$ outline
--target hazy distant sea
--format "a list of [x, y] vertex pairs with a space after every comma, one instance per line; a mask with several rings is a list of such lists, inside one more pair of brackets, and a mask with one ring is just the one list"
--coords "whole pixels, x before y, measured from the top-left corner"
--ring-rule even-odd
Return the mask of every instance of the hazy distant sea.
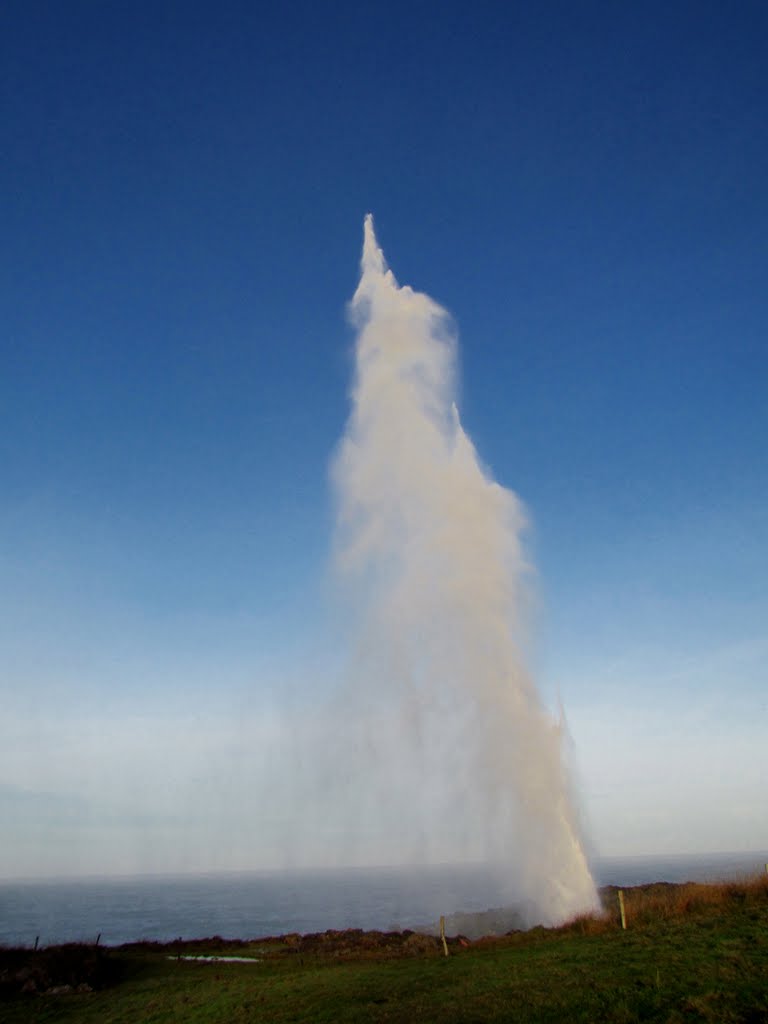
[[[0, 882], [0, 943], [33, 945], [37, 936], [42, 946], [67, 941], [94, 941], [99, 934], [103, 944], [111, 945], [143, 939], [163, 941], [219, 935], [229, 938], [253, 938], [292, 932], [310, 932], [349, 927], [392, 929], [430, 924], [442, 914], [482, 911], [499, 906], [499, 880], [480, 866], [444, 866], [412, 869], [354, 869], [307, 872], [268, 872], [172, 877], [147, 877], [46, 881]], [[598, 884], [634, 885], [654, 881], [705, 881], [741, 876], [765, 870], [767, 853], [600, 859], [593, 867]]]

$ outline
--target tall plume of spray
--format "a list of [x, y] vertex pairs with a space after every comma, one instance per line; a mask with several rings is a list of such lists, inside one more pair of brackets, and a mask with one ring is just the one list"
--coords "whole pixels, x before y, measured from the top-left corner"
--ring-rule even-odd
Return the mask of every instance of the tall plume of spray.
[[505, 894], [528, 905], [530, 919], [552, 924], [597, 907], [597, 896], [580, 840], [563, 759], [561, 730], [543, 705], [521, 656], [522, 580], [525, 568], [520, 539], [524, 516], [516, 496], [489, 478], [461, 424], [456, 404], [455, 340], [447, 313], [428, 296], [398, 285], [377, 243], [371, 214], [365, 217], [361, 280], [349, 308], [357, 333], [352, 412], [332, 469], [338, 498], [337, 566], [352, 587], [357, 625], [357, 662], [347, 708], [365, 793], [358, 792], [361, 828], [378, 829], [386, 854], [435, 861], [479, 860], [502, 866], [507, 881]]

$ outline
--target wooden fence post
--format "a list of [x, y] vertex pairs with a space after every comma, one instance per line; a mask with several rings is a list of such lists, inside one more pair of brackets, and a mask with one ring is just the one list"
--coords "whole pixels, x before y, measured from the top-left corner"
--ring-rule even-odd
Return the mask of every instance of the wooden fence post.
[[445, 934], [445, 919], [443, 915], [441, 915], [440, 920], [440, 937], [442, 941], [445, 956], [448, 957], [449, 955]]

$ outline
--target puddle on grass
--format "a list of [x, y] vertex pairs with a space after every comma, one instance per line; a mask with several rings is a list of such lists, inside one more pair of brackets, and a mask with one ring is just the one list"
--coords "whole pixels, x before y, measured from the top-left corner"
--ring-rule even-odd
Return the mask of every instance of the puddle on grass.
[[174, 960], [214, 963], [249, 963], [253, 964], [262, 962], [260, 958], [231, 956], [201, 955], [178, 955], [176, 956], [168, 956], [167, 959]]

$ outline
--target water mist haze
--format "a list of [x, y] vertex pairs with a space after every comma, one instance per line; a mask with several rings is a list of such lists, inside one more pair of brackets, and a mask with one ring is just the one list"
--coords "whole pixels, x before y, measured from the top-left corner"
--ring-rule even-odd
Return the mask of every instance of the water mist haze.
[[338, 508], [335, 566], [345, 586], [351, 620], [352, 664], [329, 738], [332, 808], [318, 792], [321, 827], [329, 841], [340, 835], [352, 860], [396, 863], [485, 861], [499, 873], [502, 898], [526, 904], [530, 919], [551, 923], [597, 907], [597, 897], [584, 852], [564, 760], [562, 730], [544, 706], [522, 658], [526, 566], [520, 539], [525, 517], [517, 497], [490, 478], [461, 424], [456, 402], [456, 337], [448, 314], [428, 296], [398, 285], [376, 241], [372, 216], [365, 218], [361, 278], [349, 309], [357, 333], [351, 415], [331, 469]]
[[[182, 686], [174, 702], [163, 698], [170, 666], [127, 663], [121, 702], [102, 712], [95, 689], [87, 715], [62, 691], [44, 719], [24, 717], [24, 693], [18, 691], [5, 707], [10, 739], [2, 753], [7, 784], [0, 784], [0, 816], [17, 837], [14, 850], [0, 850], [0, 876], [116, 875], [295, 869], [413, 867], [419, 880], [426, 866], [482, 866], [480, 889], [458, 887], [454, 905], [441, 896], [435, 908], [440, 913], [514, 905], [526, 923], [553, 923], [596, 906], [596, 892], [586, 861], [564, 756], [564, 730], [543, 704], [524, 659], [527, 565], [520, 539], [526, 520], [520, 501], [483, 467], [461, 423], [457, 403], [457, 338], [451, 318], [434, 300], [398, 283], [387, 267], [370, 216], [365, 219], [361, 277], [348, 311], [355, 335], [351, 413], [330, 465], [336, 515], [332, 562], [331, 628], [312, 664], [306, 655], [292, 665], [288, 645], [276, 638], [274, 661], [259, 663], [259, 643], [237, 647], [238, 637], [252, 636], [252, 623], [228, 624], [206, 644], [188, 636], [173, 645], [193, 651], [176, 671]], [[141, 702], [133, 696], [133, 676], [146, 679]], [[31, 749], [45, 749], [48, 759], [28, 756]]]

